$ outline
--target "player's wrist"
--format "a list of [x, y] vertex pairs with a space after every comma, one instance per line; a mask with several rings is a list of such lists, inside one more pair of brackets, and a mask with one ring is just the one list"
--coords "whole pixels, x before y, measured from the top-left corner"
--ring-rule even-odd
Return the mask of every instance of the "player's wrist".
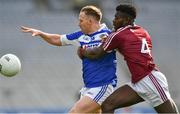
[[83, 59], [84, 55], [83, 56], [83, 51], [84, 51], [82, 47], [79, 47], [77, 51], [77, 53], [80, 59]]
[[80, 51], [80, 54], [83, 58], [84, 54], [84, 49], [81, 47], [79, 51]]

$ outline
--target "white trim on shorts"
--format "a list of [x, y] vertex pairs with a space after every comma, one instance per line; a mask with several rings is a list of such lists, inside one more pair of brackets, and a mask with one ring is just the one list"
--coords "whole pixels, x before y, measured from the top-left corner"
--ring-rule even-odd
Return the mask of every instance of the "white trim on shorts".
[[147, 101], [154, 107], [158, 106], [163, 103], [169, 99], [171, 99], [171, 98], [168, 88], [168, 83], [165, 76], [159, 71], [153, 70], [152, 72], [145, 77], [136, 83], [134, 84], [131, 82], [126, 84], [128, 85], [134, 90], [138, 93], [137, 94], [145, 100]]
[[114, 86], [113, 88], [112, 84], [108, 84], [110, 85], [102, 85], [104, 86], [90, 88], [84, 87], [80, 90], [81, 95], [81, 99], [83, 96], [88, 96], [89, 97], [94, 101], [100, 105], [101, 105], [104, 100], [114, 91]]

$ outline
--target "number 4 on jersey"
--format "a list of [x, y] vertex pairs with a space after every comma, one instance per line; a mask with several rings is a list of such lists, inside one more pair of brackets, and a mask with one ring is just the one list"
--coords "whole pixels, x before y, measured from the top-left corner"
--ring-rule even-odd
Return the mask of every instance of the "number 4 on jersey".
[[148, 46], [147, 42], [145, 38], [143, 38], [142, 41], [141, 53], [146, 53], [150, 55], [151, 56], [150, 50]]

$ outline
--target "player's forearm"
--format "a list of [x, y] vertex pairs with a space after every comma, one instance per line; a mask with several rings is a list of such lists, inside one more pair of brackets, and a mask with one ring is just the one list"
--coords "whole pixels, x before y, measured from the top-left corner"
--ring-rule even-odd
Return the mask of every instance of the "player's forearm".
[[97, 47], [99, 48], [87, 49], [83, 50], [82, 55], [83, 53], [83, 56], [88, 58], [91, 59], [97, 59], [102, 57], [106, 52], [105, 53], [102, 47]]
[[53, 45], [60, 46], [61, 46], [60, 36], [61, 37], [59, 34], [51, 34], [43, 32], [42, 32], [38, 35], [45, 40], [47, 42]]

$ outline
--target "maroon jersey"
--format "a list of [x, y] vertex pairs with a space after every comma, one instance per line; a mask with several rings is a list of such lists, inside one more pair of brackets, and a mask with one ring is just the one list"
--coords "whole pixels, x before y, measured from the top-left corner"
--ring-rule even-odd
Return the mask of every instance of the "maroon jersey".
[[132, 75], [132, 82], [135, 83], [137, 82], [147, 75], [155, 68], [155, 64], [154, 64], [151, 52], [152, 48], [152, 44], [151, 39], [147, 31], [142, 28], [143, 27], [137, 26], [138, 25], [132, 26], [128, 25], [128, 26], [120, 28], [115, 32], [112, 33], [106, 41], [103, 46], [103, 47], [105, 51], [109, 51], [113, 49], [118, 49], [119, 52], [123, 55], [125, 60], [126, 60], [128, 67]]

